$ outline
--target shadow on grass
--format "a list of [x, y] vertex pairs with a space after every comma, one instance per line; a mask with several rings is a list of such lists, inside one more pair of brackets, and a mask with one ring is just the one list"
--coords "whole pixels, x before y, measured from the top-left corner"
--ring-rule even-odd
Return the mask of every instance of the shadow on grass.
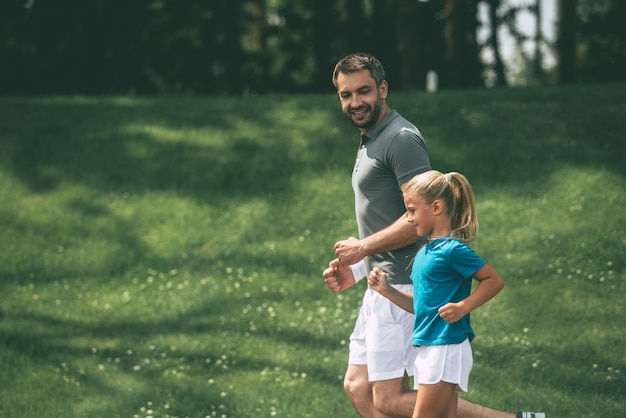
[[[305, 98], [289, 97], [235, 99], [231, 98], [150, 100], [146, 99], [51, 99], [14, 100], [5, 112], [5, 120], [0, 127], [2, 157], [0, 163], [31, 189], [44, 192], [69, 183], [81, 184], [101, 192], [122, 192], [171, 191], [207, 202], [237, 196], [290, 195], [290, 178], [307, 169], [323, 170], [330, 166], [350, 169], [358, 135], [342, 117], [332, 96], [314, 96]], [[461, 171], [485, 187], [492, 183], [513, 188], [539, 185], [562, 165], [602, 167], [626, 176], [626, 170], [621, 157], [626, 149], [622, 122], [624, 94], [606, 92], [626, 90], [620, 85], [572, 89], [545, 89], [477, 91], [429, 96], [425, 99], [408, 94], [396, 94], [392, 104], [423, 130], [428, 141], [434, 168]], [[454, 102], [464, 94], [463, 102], [467, 107]], [[601, 108], [587, 103], [603, 103]]]
[[[53, 315], [29, 313], [3, 313], [0, 320], [19, 328], [12, 331], [4, 327], [0, 334], [3, 357], [21, 363], [27, 358], [31, 369], [47, 371], [56, 368], [59, 384], [65, 382], [70, 393], [72, 385], [80, 385], [83, 395], [95, 393], [104, 401], [94, 403], [89, 412], [89, 416], [107, 416], [106, 403], [115, 402], [117, 407], [111, 409], [113, 416], [120, 413], [120, 405], [127, 410], [133, 404], [138, 410], [142, 405], [137, 403], [139, 398], [170, 403], [169, 412], [196, 416], [200, 411], [220, 407], [230, 415], [238, 415], [239, 405], [221, 394], [233, 390], [210, 382], [233, 374], [249, 376], [267, 386], [264, 390], [270, 390], [275, 383], [271, 374], [284, 369], [288, 378], [294, 369], [307, 374], [309, 381], [327, 385], [337, 384], [337, 372], [319, 362], [300, 364], [292, 359], [307, 353], [328, 353], [336, 350], [338, 341], [334, 337], [317, 335], [299, 328], [278, 328], [258, 315], [252, 316], [260, 326], [247, 337], [242, 336], [248, 331], [248, 320], [241, 315], [241, 305], [236, 300], [226, 303], [218, 296], [197, 309], [189, 309], [177, 314], [150, 319], [109, 320], [105, 315], [96, 323], [60, 319]], [[241, 382], [242, 387], [235, 388], [240, 397], [249, 388], [250, 382]], [[273, 353], [287, 352], [287, 358], [277, 357], [264, 351], [264, 347], [270, 348]], [[269, 377], [263, 378], [263, 370], [271, 372]], [[171, 342], [179, 340], [178, 347], [173, 347]], [[0, 379], [4, 383], [10, 383], [5, 379]], [[275, 392], [281, 391], [277, 385]]]
[[[433, 167], [445, 171], [460, 171], [466, 174], [472, 183], [485, 187], [506, 187], [512, 190], [531, 190], [538, 187], [556, 171], [566, 166], [607, 170], [626, 177], [626, 167], [621, 160], [626, 150], [624, 138], [623, 114], [625, 110], [626, 90], [623, 84], [607, 85], [581, 86], [577, 88], [514, 89], [483, 91], [446, 92], [423, 99], [401, 96], [399, 103], [402, 108], [412, 109], [404, 113], [421, 127], [428, 141]], [[416, 107], [411, 101], [419, 102]]]
[[[171, 191], [206, 202], [234, 196], [263, 196], [289, 193], [289, 179], [307, 167], [323, 167], [337, 160], [337, 154], [352, 157], [355, 142], [344, 141], [350, 151], [345, 153], [326, 153], [330, 148], [337, 149], [337, 138], [318, 134], [320, 129], [297, 127], [297, 120], [285, 119], [284, 113], [292, 106], [299, 106], [293, 118], [305, 118], [315, 112], [320, 124], [328, 124], [329, 110], [320, 112], [318, 107], [303, 106], [303, 100], [272, 101], [269, 108], [261, 98], [246, 100], [218, 98], [213, 100], [204, 99], [172, 100], [58, 99], [16, 100], [9, 109], [3, 109], [7, 119], [0, 128], [2, 136], [0, 164], [34, 191], [45, 192], [69, 184], [81, 184], [104, 193], [113, 192], [143, 193], [149, 191]], [[334, 116], [331, 123], [339, 123]]]

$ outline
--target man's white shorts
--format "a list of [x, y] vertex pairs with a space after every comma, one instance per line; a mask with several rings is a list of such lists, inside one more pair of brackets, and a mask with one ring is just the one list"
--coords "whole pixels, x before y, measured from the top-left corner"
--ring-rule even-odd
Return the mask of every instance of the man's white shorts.
[[431, 346], [424, 346], [416, 347], [417, 355], [414, 368], [414, 382], [415, 390], [421, 384], [434, 384], [442, 381], [457, 385], [457, 391], [467, 392], [470, 372], [473, 364], [473, 360], [471, 346], [467, 338], [463, 343], [458, 344]]
[[[403, 377], [406, 373], [413, 376], [413, 368], [417, 352], [412, 346], [412, 336], [415, 319], [414, 315], [405, 311], [372, 289], [368, 288], [363, 298], [363, 302], [353, 331], [350, 337], [350, 351], [348, 365], [367, 365], [369, 381], [385, 380]], [[413, 285], [395, 285], [394, 287], [404, 292], [413, 293]]]

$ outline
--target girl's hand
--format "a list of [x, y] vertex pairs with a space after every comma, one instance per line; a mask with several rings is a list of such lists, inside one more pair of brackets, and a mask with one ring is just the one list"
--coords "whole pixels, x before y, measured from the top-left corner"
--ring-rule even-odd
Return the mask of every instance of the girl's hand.
[[439, 308], [438, 312], [439, 312], [441, 318], [447, 322], [451, 324], [456, 322], [469, 313], [469, 311], [467, 310], [464, 302], [459, 302], [457, 303], [449, 303]]
[[368, 278], [368, 286], [379, 293], [401, 308], [410, 313], [414, 313], [413, 300], [413, 293], [399, 291], [398, 289], [389, 284], [386, 274], [378, 267], [374, 267]]
[[368, 278], [368, 285], [373, 289], [378, 292], [382, 294], [389, 285], [388, 283], [386, 274], [378, 267], [374, 267], [370, 274]]

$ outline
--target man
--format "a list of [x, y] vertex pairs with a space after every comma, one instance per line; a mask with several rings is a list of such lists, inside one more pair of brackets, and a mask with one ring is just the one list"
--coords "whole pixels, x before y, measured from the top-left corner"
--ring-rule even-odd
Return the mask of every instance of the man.
[[[430, 169], [428, 152], [420, 131], [387, 104], [388, 86], [383, 67], [375, 57], [364, 53], [354, 53], [338, 61], [333, 73], [333, 83], [337, 89], [343, 113], [361, 132], [361, 141], [352, 175], [359, 239], [352, 237], [335, 243], [336, 259], [332, 260], [322, 274], [327, 285], [334, 293], [345, 290], [367, 275], [373, 267], [378, 267], [387, 273], [389, 282], [401, 290], [412, 293], [412, 283], [410, 279], [410, 264], [419, 247], [414, 227], [406, 221], [404, 203], [400, 186], [416, 175]], [[363, 302], [350, 341], [350, 351], [344, 386], [347, 395], [361, 417], [412, 416], [417, 393], [409, 389], [408, 378], [412, 374], [416, 351], [410, 346], [414, 317], [369, 288], [363, 298]], [[516, 418], [515, 414], [502, 413], [459, 398], [458, 417]], [[545, 418], [545, 414], [517, 413], [520, 418]]]

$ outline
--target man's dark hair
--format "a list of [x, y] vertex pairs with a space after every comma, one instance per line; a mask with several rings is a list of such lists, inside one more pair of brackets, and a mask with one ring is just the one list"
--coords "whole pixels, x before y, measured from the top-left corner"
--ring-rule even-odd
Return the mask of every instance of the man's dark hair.
[[339, 73], [348, 74], [364, 70], [368, 70], [375, 81], [378, 87], [384, 79], [385, 81], [385, 72], [383, 67], [377, 58], [370, 54], [361, 52], [357, 52], [348, 55], [343, 58], [337, 63], [333, 72], [332, 81], [335, 87], [337, 87], [337, 80]]

